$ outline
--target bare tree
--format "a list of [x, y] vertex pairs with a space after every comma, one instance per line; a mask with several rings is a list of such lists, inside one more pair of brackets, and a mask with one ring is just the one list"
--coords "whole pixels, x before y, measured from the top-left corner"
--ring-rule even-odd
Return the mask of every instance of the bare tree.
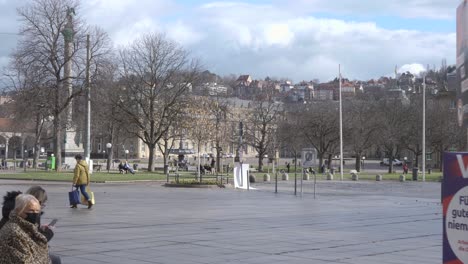
[[[126, 125], [118, 118], [121, 114], [120, 108], [114, 102], [119, 101], [119, 95], [118, 90], [119, 84], [116, 79], [117, 71], [117, 65], [111, 63], [103, 64], [99, 67], [99, 73], [93, 74], [94, 77], [92, 82], [91, 97], [92, 106], [93, 112], [92, 110], [91, 126], [93, 129], [93, 134], [98, 135], [105, 139], [107, 143], [111, 143], [113, 147], [117, 141], [116, 139], [121, 133], [120, 127]], [[106, 169], [109, 170], [114, 153], [112, 148], [107, 150], [107, 156]]]
[[294, 158], [294, 163], [295, 167], [294, 169], [296, 177], [297, 165], [297, 159], [300, 158], [301, 150], [303, 148], [307, 145], [302, 129], [303, 116], [299, 115], [299, 109], [303, 107], [302, 105], [296, 105], [293, 110], [290, 108], [287, 109], [292, 110], [285, 114], [285, 118], [279, 122], [278, 129], [276, 133], [278, 140], [281, 144], [281, 148], [291, 153]]
[[216, 171], [221, 172], [220, 161], [222, 157], [223, 146], [225, 142], [225, 136], [229, 129], [228, 125], [229, 119], [229, 105], [228, 101], [223, 98], [216, 96], [210, 102], [208, 106], [208, 111], [209, 109], [210, 114], [213, 118], [213, 132], [214, 134], [213, 139], [214, 143], [214, 147], [216, 151]]
[[412, 167], [419, 167], [419, 158], [422, 154], [422, 96], [419, 94], [414, 94], [411, 99], [411, 104], [408, 106], [403, 108], [402, 119], [399, 121], [405, 124], [399, 127], [401, 128], [400, 135], [400, 140], [402, 144], [402, 148], [406, 149], [413, 154], [415, 158], [415, 162]]
[[162, 34], [151, 33], [137, 39], [130, 45], [120, 50], [120, 64], [122, 79], [124, 86], [120, 89], [121, 97], [117, 103], [124, 114], [125, 122], [129, 125], [125, 126], [129, 133], [137, 137], [149, 147], [149, 153], [148, 170], [153, 172], [154, 168], [155, 147], [163, 135], [168, 131], [172, 124], [185, 108], [187, 103], [186, 96], [193, 82], [195, 82], [199, 71], [197, 63], [189, 59], [189, 54], [177, 44], [169, 40]]
[[378, 119], [375, 102], [359, 100], [345, 100], [343, 108], [347, 110], [344, 116], [344, 122], [345, 140], [348, 145], [353, 151], [355, 155], [355, 169], [359, 172], [361, 169], [361, 159], [366, 150], [371, 147], [379, 130], [378, 123], [375, 121]]
[[245, 140], [246, 144], [250, 145], [255, 149], [258, 154], [258, 170], [263, 171], [263, 160], [268, 151], [273, 143], [274, 136], [273, 133], [277, 126], [277, 122], [280, 118], [282, 108], [280, 103], [275, 101], [272, 96], [266, 95], [266, 97], [258, 97], [252, 102], [251, 111], [248, 115], [244, 130], [245, 132]]
[[[57, 158], [57, 170], [61, 169], [61, 155], [63, 136], [63, 130], [70, 125], [64, 115], [74, 97], [82, 92], [84, 80], [83, 75], [85, 66], [78, 57], [85, 57], [85, 46], [86, 36], [89, 32], [78, 17], [75, 17], [75, 10], [79, 10], [79, 0], [34, 0], [28, 5], [17, 10], [22, 24], [20, 32], [21, 36], [17, 49], [14, 55], [26, 64], [39, 68], [46, 76], [43, 86], [49, 88], [50, 102], [47, 106], [52, 111], [54, 130], [54, 152]], [[65, 66], [71, 62], [75, 73], [74, 76], [64, 76]], [[65, 56], [67, 49], [62, 34], [72, 42], [70, 56]], [[99, 57], [101, 53], [98, 44], [93, 46], [92, 56]], [[72, 82], [75, 88], [71, 93], [65, 89]], [[98, 37], [92, 38], [95, 43], [99, 43]]]
[[444, 151], [449, 151], [450, 149], [463, 150], [466, 143], [466, 130], [458, 128], [456, 110], [450, 107], [450, 96], [448, 99], [446, 95], [441, 94], [434, 98], [433, 98], [427, 102], [426, 124], [427, 134], [426, 144], [430, 146], [433, 153], [438, 153], [439, 160], [433, 161], [432, 165], [436, 165], [442, 172], [443, 169], [443, 162], [442, 160]]
[[198, 177], [201, 182], [201, 173], [200, 169], [201, 163], [200, 157], [201, 149], [202, 145], [209, 145], [208, 143], [212, 141], [213, 137], [214, 126], [213, 117], [209, 109], [211, 102], [207, 97], [196, 97], [190, 105], [191, 106], [187, 110], [186, 120], [189, 121], [185, 124], [190, 124], [188, 131], [192, 140], [196, 143], [197, 147], [198, 159]]
[[175, 139], [180, 138], [180, 134], [176, 128], [175, 124], [165, 132], [161, 138], [157, 145], [163, 156], [164, 171], [164, 175], [165, 174], [169, 173], [168, 168], [168, 162], [170, 151], [174, 145]]
[[18, 131], [26, 131], [30, 130], [34, 131], [34, 150], [33, 167], [37, 168], [40, 151], [40, 143], [42, 136], [45, 123], [51, 114], [47, 106], [49, 99], [49, 90], [44, 87], [44, 75], [40, 68], [25, 63], [19, 58], [13, 57], [6, 74], [8, 78], [9, 88], [12, 95], [12, 101], [10, 105], [13, 107], [15, 114], [15, 126]]
[[307, 142], [316, 148], [319, 161], [319, 166], [321, 167], [327, 154], [329, 155], [329, 166], [331, 165], [331, 156], [339, 142], [339, 122], [338, 107], [336, 104], [328, 102], [312, 102], [306, 104], [303, 111], [297, 114], [302, 116], [303, 120], [301, 129]]
[[388, 172], [391, 173], [393, 172], [393, 161], [399, 154], [403, 146], [401, 140], [402, 132], [404, 129], [405, 123], [402, 121], [406, 119], [404, 107], [405, 108], [404, 104], [401, 99], [397, 98], [388, 98], [385, 100], [381, 100], [379, 105], [378, 112], [379, 118], [378, 120], [380, 129], [376, 140], [377, 144], [381, 147], [389, 161], [389, 168]]

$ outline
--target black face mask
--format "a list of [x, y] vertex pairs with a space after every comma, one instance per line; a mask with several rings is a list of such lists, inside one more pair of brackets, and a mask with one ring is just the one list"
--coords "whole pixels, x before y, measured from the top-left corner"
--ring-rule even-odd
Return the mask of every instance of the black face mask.
[[39, 223], [40, 217], [41, 214], [39, 213], [26, 213], [27, 216], [26, 216], [25, 220], [33, 224], [35, 224]]

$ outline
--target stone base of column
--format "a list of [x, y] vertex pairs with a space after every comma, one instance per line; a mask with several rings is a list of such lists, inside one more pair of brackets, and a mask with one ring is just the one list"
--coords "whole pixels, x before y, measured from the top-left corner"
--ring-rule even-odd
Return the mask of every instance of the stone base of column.
[[[64, 148], [62, 154], [63, 160], [63, 164], [68, 168], [73, 168], [76, 164], [75, 155], [79, 154], [83, 156], [84, 154], [84, 149], [82, 144], [80, 141], [80, 139], [75, 130], [67, 130], [65, 133], [65, 141]], [[59, 164], [57, 164], [57, 166], [62, 166]]]

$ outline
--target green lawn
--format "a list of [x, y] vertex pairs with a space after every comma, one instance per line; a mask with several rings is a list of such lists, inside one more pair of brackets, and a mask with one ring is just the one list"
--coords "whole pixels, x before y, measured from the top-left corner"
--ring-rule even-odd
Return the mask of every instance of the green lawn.
[[[113, 172], [109, 173], [105, 172], [94, 172], [91, 177], [91, 182], [118, 181], [145, 180], [166, 180], [166, 176], [162, 173], [158, 173], [138, 172], [133, 175], [131, 174], [121, 174], [117, 172]], [[0, 179], [14, 179], [35, 180], [58, 181], [72, 181], [73, 176], [73, 172], [47, 172], [41, 171], [33, 172], [35, 171], [22, 172], [18, 172], [12, 173], [0, 173]]]

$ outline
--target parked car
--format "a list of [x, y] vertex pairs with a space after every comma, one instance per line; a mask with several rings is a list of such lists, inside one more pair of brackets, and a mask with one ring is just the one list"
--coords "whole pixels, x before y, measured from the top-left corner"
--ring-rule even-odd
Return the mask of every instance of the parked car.
[[[402, 166], [403, 164], [403, 162], [397, 159], [394, 159], [392, 163], [394, 167], [395, 166]], [[381, 166], [389, 166], [389, 160], [388, 158], [384, 158], [380, 163]]]

